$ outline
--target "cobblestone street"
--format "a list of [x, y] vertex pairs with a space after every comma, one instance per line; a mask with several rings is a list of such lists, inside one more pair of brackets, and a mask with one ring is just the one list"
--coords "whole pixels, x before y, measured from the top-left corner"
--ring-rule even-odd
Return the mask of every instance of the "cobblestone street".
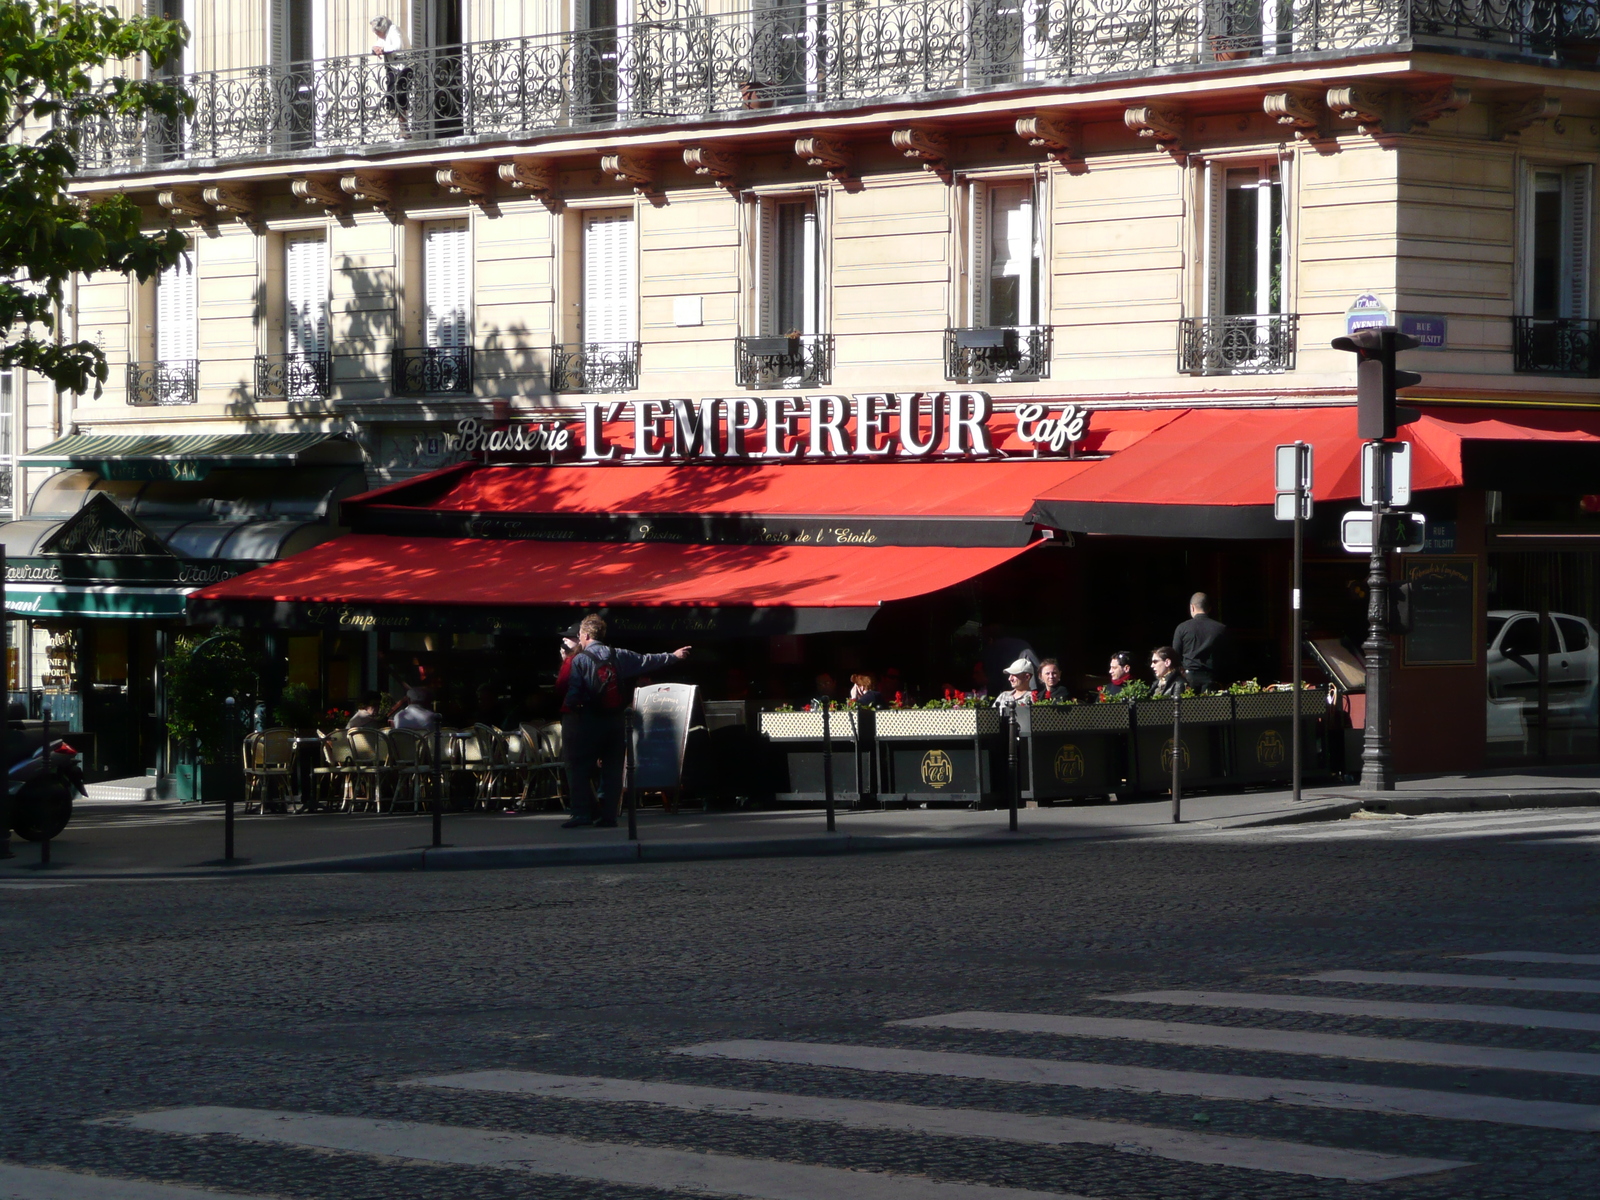
[[755, 1197], [988, 1198], [1058, 1195], [1116, 1198], [1567, 1198], [1600, 1194], [1600, 887], [1594, 868], [1600, 815], [1592, 811], [1358, 821], [1147, 839], [889, 855], [485, 872], [64, 884], [39, 871], [1, 884], [0, 1197], [180, 1197], [198, 1191], [281, 1197], [644, 1197], [686, 1190]]

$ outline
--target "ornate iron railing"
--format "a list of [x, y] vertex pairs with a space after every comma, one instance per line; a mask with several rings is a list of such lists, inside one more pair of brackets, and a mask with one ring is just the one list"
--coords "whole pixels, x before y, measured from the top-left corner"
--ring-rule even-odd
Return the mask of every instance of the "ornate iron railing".
[[557, 344], [551, 348], [551, 391], [558, 393], [608, 393], [635, 390], [638, 386], [640, 359], [640, 343], [636, 342]]
[[1600, 377], [1600, 320], [1569, 318], [1544, 320], [1527, 317], [1513, 317], [1514, 343], [1514, 370], [1519, 373], [1555, 374], [1593, 378]]
[[972, 383], [1025, 382], [1048, 378], [1053, 332], [1051, 326], [952, 328], [945, 331], [946, 380]]
[[1294, 370], [1297, 337], [1298, 313], [1248, 315], [1182, 319], [1179, 328], [1179, 371], [1199, 375], [1276, 373]]
[[780, 387], [795, 388], [826, 386], [831, 382], [834, 348], [833, 335], [739, 337], [736, 344], [736, 372], [739, 385], [746, 388], [759, 389]]
[[197, 404], [198, 360], [173, 360], [162, 362], [129, 362], [127, 373], [127, 404], [131, 406], [163, 406]]
[[178, 123], [134, 119], [80, 130], [80, 169], [137, 169], [179, 159], [225, 159], [356, 147], [397, 140], [521, 136], [597, 123], [649, 123], [799, 105], [873, 103], [903, 97], [1174, 69], [1232, 59], [1427, 45], [1549, 55], [1592, 62], [1600, 39], [1600, 0], [1277, 0], [1103, 0], [797, 0], [746, 11], [704, 14], [698, 0], [640, 0], [640, 16], [626, 26], [417, 49], [385, 58], [369, 54], [189, 75], [180, 80], [196, 101], [195, 115]]
[[472, 395], [474, 386], [472, 346], [458, 347], [434, 347], [415, 349], [396, 348], [393, 353], [393, 390], [398, 395], [414, 396], [431, 395]]
[[328, 397], [330, 384], [330, 356], [325, 352], [312, 354], [259, 355], [256, 359], [255, 391], [258, 399], [280, 399], [284, 400], [317, 399]]

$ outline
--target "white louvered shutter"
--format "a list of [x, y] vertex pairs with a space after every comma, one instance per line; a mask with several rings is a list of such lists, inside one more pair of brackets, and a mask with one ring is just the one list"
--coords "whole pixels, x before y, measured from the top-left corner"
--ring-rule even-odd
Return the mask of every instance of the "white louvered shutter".
[[1032, 188], [1030, 183], [1007, 183], [988, 186], [988, 229], [989, 257], [986, 265], [988, 278], [986, 323], [1005, 326], [1033, 324], [1034, 222]]
[[433, 44], [431, 20], [433, 6], [429, 0], [410, 0], [408, 12], [400, 19], [404, 21], [403, 33], [410, 48], [423, 48]]
[[281, 66], [291, 61], [290, 42], [290, 5], [293, 0], [269, 0], [268, 13], [268, 22], [269, 62], [275, 66]]
[[461, 348], [469, 345], [470, 277], [471, 250], [469, 224], [466, 220], [428, 222], [424, 227], [424, 281], [423, 346], [430, 348]]
[[1567, 218], [1563, 250], [1566, 258], [1563, 302], [1567, 316], [1584, 319], [1588, 314], [1591, 266], [1592, 187], [1591, 168], [1586, 165], [1567, 168], [1564, 180], [1564, 212]]
[[635, 339], [634, 229], [632, 212], [586, 212], [584, 219], [583, 266], [583, 339], [586, 343], [631, 342]]
[[972, 183], [969, 190], [969, 255], [968, 259], [969, 309], [968, 324], [973, 327], [983, 327], [989, 323], [988, 282], [990, 232], [988, 187], [981, 183]]
[[1225, 252], [1226, 168], [1213, 163], [1207, 163], [1205, 167], [1204, 190], [1204, 260], [1206, 276], [1203, 294], [1203, 316], [1214, 317], [1224, 315]]
[[318, 355], [328, 350], [328, 263], [326, 238], [320, 234], [301, 234], [287, 237], [285, 245], [285, 350], [292, 355]]
[[778, 269], [779, 255], [778, 232], [778, 203], [769, 199], [759, 201], [758, 262], [757, 272], [758, 322], [758, 333], [770, 336], [781, 332], [776, 328], [778, 320]]
[[197, 303], [194, 252], [192, 244], [174, 265], [162, 271], [157, 277], [156, 294], [156, 357], [160, 363], [173, 363], [197, 359]]

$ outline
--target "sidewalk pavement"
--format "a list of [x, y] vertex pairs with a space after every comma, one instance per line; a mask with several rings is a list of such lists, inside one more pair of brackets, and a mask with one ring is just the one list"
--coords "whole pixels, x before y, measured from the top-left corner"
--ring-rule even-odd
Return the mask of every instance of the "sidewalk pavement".
[[1287, 790], [1184, 797], [1181, 824], [1173, 824], [1170, 800], [1022, 809], [1017, 833], [1009, 833], [1007, 810], [921, 809], [838, 811], [836, 832], [829, 834], [820, 809], [666, 814], [654, 809], [639, 813], [639, 841], [627, 841], [625, 822], [618, 829], [560, 829], [565, 814], [445, 813], [442, 848], [432, 848], [430, 815], [343, 813], [236, 815], [236, 863], [224, 864], [222, 806], [124, 798], [138, 790], [94, 789], [109, 798], [79, 801], [71, 824], [51, 845], [51, 864], [41, 868], [39, 846], [13, 840], [14, 859], [0, 861], [0, 880], [177, 878], [280, 873], [486, 868], [798, 855], [1043, 843], [1056, 840], [1146, 837], [1185, 832], [1343, 819], [1360, 809], [1411, 814], [1548, 807], [1600, 807], [1600, 778], [1592, 767], [1569, 770], [1408, 778], [1393, 793], [1373, 794], [1346, 787], [1311, 788], [1295, 803]]

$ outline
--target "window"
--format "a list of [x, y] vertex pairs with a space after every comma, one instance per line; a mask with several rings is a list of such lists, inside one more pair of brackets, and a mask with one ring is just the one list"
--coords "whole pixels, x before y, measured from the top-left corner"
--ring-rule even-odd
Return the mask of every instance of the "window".
[[972, 278], [971, 324], [980, 327], [1028, 326], [1040, 323], [1040, 251], [1035, 190], [1031, 182], [975, 183], [972, 190]]
[[423, 312], [422, 345], [429, 349], [461, 349], [470, 345], [470, 273], [471, 251], [469, 222], [463, 219], [425, 223], [423, 227]]
[[575, 0], [575, 26], [580, 32], [572, 44], [574, 93], [586, 117], [593, 120], [609, 120], [627, 112], [630, 74], [626, 67], [630, 36], [629, 21], [631, 0]]
[[758, 275], [759, 333], [769, 336], [818, 333], [820, 325], [820, 253], [816, 204], [812, 198], [798, 199], [767, 199], [760, 202], [759, 263]]
[[326, 238], [320, 233], [290, 235], [285, 241], [285, 354], [301, 358], [319, 358], [328, 351], [328, 259]]
[[20, 371], [0, 369], [0, 519], [10, 520], [15, 516], [16, 470], [13, 431], [20, 400], [23, 382]]
[[1555, 619], [1561, 632], [1566, 654], [1575, 654], [1588, 649], [1590, 644], [1589, 626], [1581, 619], [1568, 616], [1557, 615]]
[[1208, 223], [1208, 316], [1228, 316], [1271, 314], [1283, 312], [1283, 217], [1281, 184], [1276, 163], [1245, 167], [1209, 166]]
[[1586, 166], [1538, 167], [1529, 170], [1526, 198], [1523, 281], [1525, 314], [1539, 320], [1587, 317], [1590, 268], [1590, 168]]
[[635, 340], [634, 228], [632, 211], [589, 211], [583, 214], [581, 339], [585, 344], [630, 343]]
[[790, 104], [822, 99], [823, 93], [822, 67], [826, 46], [824, 30], [828, 8], [822, 0], [763, 0], [753, 6], [751, 40], [751, 79], [741, 89], [741, 98], [746, 108], [762, 108], [774, 104]]
[[1042, 78], [1050, 67], [1050, 19], [1052, 10], [1048, 0], [970, 0], [973, 48], [972, 60], [979, 70], [973, 84], [995, 83]]

